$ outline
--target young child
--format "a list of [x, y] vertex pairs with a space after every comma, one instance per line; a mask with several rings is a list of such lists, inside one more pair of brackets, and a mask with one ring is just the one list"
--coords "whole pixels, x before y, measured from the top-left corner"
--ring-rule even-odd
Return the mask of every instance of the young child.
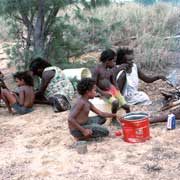
[[[124, 109], [125, 109], [126, 112], [130, 112], [130, 108], [127, 104], [124, 98], [120, 93], [118, 89], [117, 87], [116, 89], [116, 84], [114, 81], [113, 75], [113, 71], [112, 70], [115, 65], [115, 59], [116, 55], [114, 51], [110, 49], [107, 49], [101, 53], [100, 59], [101, 63], [96, 66], [93, 72], [93, 78], [95, 79], [97, 87], [97, 91], [107, 100], [108, 104], [109, 102], [112, 106], [112, 113], [116, 113], [117, 111], [120, 107]], [[114, 89], [113, 91], [117, 90], [118, 98], [111, 93], [111, 91], [106, 92], [107, 88], [109, 91], [110, 87]], [[107, 84], [109, 87], [104, 88]], [[109, 80], [109, 84], [108, 82]]]
[[31, 76], [26, 72], [17, 72], [14, 76], [14, 78], [18, 87], [18, 97], [17, 95], [12, 93], [10, 90], [6, 89], [2, 89], [1, 94], [3, 99], [5, 103], [8, 108], [9, 113], [13, 113], [13, 109], [17, 114], [24, 114], [29, 113], [33, 111], [32, 107], [34, 102], [34, 97], [33, 84], [33, 80]]
[[[93, 138], [108, 136], [109, 132], [107, 128], [100, 125], [102, 124], [106, 121], [105, 117], [117, 117], [117, 115], [100, 111], [89, 101], [89, 99], [93, 99], [96, 95], [96, 83], [93, 79], [89, 78], [83, 78], [78, 84], [77, 89], [80, 96], [76, 101], [69, 114], [68, 121], [68, 123], [71, 135], [75, 137], [78, 140]], [[88, 117], [89, 112], [90, 110], [94, 112], [100, 116], [94, 117]]]
[[[126, 103], [125, 99], [121, 94], [119, 90], [112, 84], [107, 79], [103, 79], [102, 81], [101, 79], [100, 85], [102, 89], [102, 93], [103, 92], [110, 95], [110, 98], [108, 99], [107, 100], [108, 103], [113, 104], [113, 102], [118, 101], [117, 111], [115, 107], [113, 107], [112, 108], [112, 112], [117, 112], [118, 108], [120, 107], [124, 109], [127, 113], [130, 112], [130, 108], [129, 107]], [[115, 109], [114, 111], [113, 108]], [[106, 102], [106, 99], [105, 100]]]

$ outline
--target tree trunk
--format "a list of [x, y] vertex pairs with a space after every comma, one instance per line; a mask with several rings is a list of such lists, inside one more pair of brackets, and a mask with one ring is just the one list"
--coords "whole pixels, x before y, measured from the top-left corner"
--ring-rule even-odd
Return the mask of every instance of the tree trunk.
[[44, 22], [45, 10], [45, 6], [44, 1], [46, 0], [39, 0], [38, 13], [38, 14], [34, 28], [33, 43], [34, 41], [34, 50], [35, 54], [39, 54], [43, 55], [44, 53], [44, 45], [45, 41], [44, 32]]

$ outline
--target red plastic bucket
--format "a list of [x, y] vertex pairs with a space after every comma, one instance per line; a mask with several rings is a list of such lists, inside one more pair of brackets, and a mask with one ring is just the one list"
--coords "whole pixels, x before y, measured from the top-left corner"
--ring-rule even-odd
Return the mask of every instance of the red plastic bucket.
[[143, 142], [150, 139], [149, 122], [149, 117], [147, 113], [139, 112], [132, 112], [134, 113], [129, 113], [124, 116], [120, 121], [121, 121], [124, 138], [124, 141], [131, 143], [136, 143]]

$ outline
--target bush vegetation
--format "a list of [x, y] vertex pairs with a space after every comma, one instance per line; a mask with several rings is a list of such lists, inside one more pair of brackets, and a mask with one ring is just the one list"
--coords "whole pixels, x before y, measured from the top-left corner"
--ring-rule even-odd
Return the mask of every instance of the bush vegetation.
[[[77, 61], [79, 55], [92, 51], [97, 51], [107, 48], [112, 48], [116, 49], [121, 46], [127, 46], [134, 49], [135, 51], [136, 60], [140, 62], [141, 65], [148, 69], [154, 70], [158, 68], [163, 71], [163, 67], [169, 62], [169, 52], [175, 52], [179, 50], [180, 46], [179, 39], [175, 38], [168, 38], [180, 33], [180, 8], [171, 5], [167, 3], [161, 3], [150, 6], [144, 6], [141, 4], [131, 3], [121, 4], [115, 3], [117, 4], [111, 4], [107, 6], [103, 6], [94, 8], [86, 8], [81, 5], [74, 6], [74, 5], [69, 6], [65, 9], [59, 11], [58, 15], [59, 19], [59, 23], [65, 23], [65, 27], [60, 24], [62, 28], [62, 44], [59, 44], [59, 41], [54, 41], [57, 45], [59, 53], [53, 56], [53, 52], [49, 57], [53, 63], [61, 65], [64, 64], [64, 67], [71, 67], [67, 60], [72, 56], [77, 56]], [[78, 66], [79, 68], [82, 64], [80, 62]], [[94, 63], [89, 63], [90, 67]], [[4, 31], [2, 27], [0, 31]], [[59, 31], [58, 27], [56, 31]], [[61, 32], [57, 32], [58, 35]]]

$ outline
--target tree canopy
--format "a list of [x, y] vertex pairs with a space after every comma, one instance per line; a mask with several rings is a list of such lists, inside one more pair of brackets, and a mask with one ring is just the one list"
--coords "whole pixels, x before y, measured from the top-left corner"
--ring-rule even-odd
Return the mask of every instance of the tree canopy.
[[77, 41], [80, 37], [80, 35], [76, 27], [70, 23], [70, 16], [62, 11], [63, 9], [70, 5], [74, 3], [81, 3], [90, 7], [94, 7], [94, 8], [98, 5], [106, 4], [110, 1], [106, 0], [102, 1], [94, 0], [89, 1], [81, 0], [43, 0], [0, 0], [0, 15], [4, 16], [8, 22], [11, 26], [11, 32], [14, 36], [13, 37], [16, 42], [15, 46], [11, 50], [10, 48], [8, 52], [11, 58], [16, 62], [28, 65], [31, 57], [37, 56], [41, 56], [48, 59], [55, 59], [57, 58], [62, 59], [67, 57], [70, 51], [74, 51], [78, 52], [83, 45], [83, 42]]

